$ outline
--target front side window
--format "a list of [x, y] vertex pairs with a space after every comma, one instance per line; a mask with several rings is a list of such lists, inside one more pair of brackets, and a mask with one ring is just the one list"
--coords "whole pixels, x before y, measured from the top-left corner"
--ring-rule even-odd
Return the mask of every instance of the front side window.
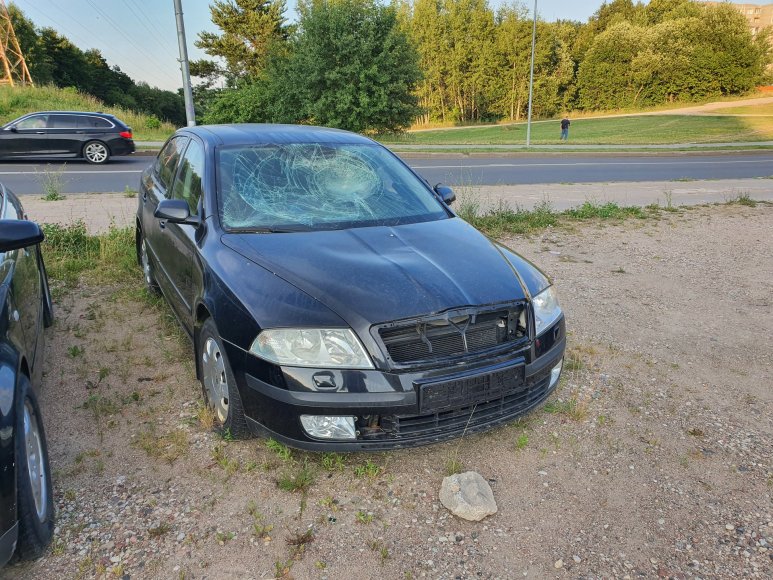
[[204, 156], [204, 150], [201, 144], [192, 139], [180, 164], [180, 168], [173, 189], [173, 197], [177, 199], [183, 199], [188, 202], [191, 214], [194, 215], [198, 213], [198, 205], [202, 190], [202, 181], [204, 165], [205, 161]]
[[188, 137], [175, 137], [170, 139], [158, 155], [154, 168], [155, 174], [165, 189], [168, 189], [174, 177], [181, 154], [185, 147], [188, 141]]
[[223, 226], [228, 229], [259, 230], [308, 230], [403, 224], [444, 219], [448, 214], [426, 185], [386, 149], [375, 144], [301, 143], [234, 146], [220, 149], [217, 156], [219, 212]]
[[47, 115], [34, 115], [23, 119], [15, 125], [17, 129], [21, 130], [34, 129], [45, 129], [47, 125]]

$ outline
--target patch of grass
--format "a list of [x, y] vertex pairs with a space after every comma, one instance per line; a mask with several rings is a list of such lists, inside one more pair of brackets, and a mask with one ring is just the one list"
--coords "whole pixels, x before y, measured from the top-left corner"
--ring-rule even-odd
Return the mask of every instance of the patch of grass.
[[358, 523], [367, 525], [373, 522], [375, 517], [373, 514], [365, 512], [361, 510], [355, 514], [355, 521]]
[[[569, 144], [630, 145], [763, 141], [773, 137], [773, 117], [748, 118], [719, 115], [642, 115], [626, 117], [585, 119], [579, 118], [572, 119]], [[503, 144], [521, 145], [525, 143], [526, 123], [489, 126], [473, 126], [461, 129], [446, 130], [442, 129], [393, 135], [379, 136], [383, 143], [444, 145], [453, 144], [476, 144], [480, 145]], [[560, 144], [557, 120], [532, 122], [531, 143], [536, 144]]]
[[271, 451], [277, 455], [282, 461], [287, 462], [291, 461], [293, 457], [292, 449], [289, 447], [271, 438], [266, 441], [266, 447]]
[[248, 512], [253, 518], [253, 522], [252, 531], [253, 535], [261, 539], [270, 538], [270, 533], [274, 527], [273, 525], [264, 523], [264, 515], [258, 510], [257, 505], [254, 501], [249, 501], [247, 508]]
[[370, 549], [375, 552], [379, 554], [381, 562], [382, 567], [390, 555], [388, 549], [382, 543], [377, 540], [370, 540], [367, 545]]
[[622, 267], [618, 267], [618, 268], [611, 270], [611, 273], [621, 274], [625, 274], [626, 272], [626, 270]]
[[515, 446], [518, 451], [525, 449], [528, 444], [529, 440], [528, 435], [524, 432], [519, 434], [516, 440]]
[[235, 533], [230, 531], [226, 532], [221, 531], [217, 531], [215, 536], [218, 543], [222, 545], [232, 540], [236, 537]]
[[82, 346], [78, 345], [74, 345], [69, 347], [67, 351], [68, 355], [72, 358], [80, 357], [84, 354], [85, 350]]
[[129, 228], [110, 228], [107, 233], [95, 235], [89, 234], [83, 221], [67, 226], [56, 224], [42, 224], [46, 238], [42, 245], [49, 279], [66, 287], [73, 287], [82, 276], [92, 284], [102, 284], [132, 281], [137, 282], [141, 280], [141, 273], [136, 261], [134, 242], [134, 231]]
[[124, 189], [123, 196], [126, 198], [136, 198], [138, 193], [139, 192], [135, 189], [130, 188], [127, 184]]
[[117, 414], [121, 409], [121, 405], [110, 398], [99, 394], [91, 394], [81, 406], [84, 409], [91, 410], [95, 419], [99, 420], [101, 417]]
[[315, 475], [308, 463], [304, 462], [295, 473], [285, 473], [281, 475], [277, 481], [277, 486], [284, 491], [293, 492], [301, 492], [305, 493], [315, 481]]
[[197, 408], [196, 417], [198, 421], [202, 428], [208, 431], [213, 430], [215, 423], [215, 414], [211, 407], [201, 402]]
[[290, 547], [290, 555], [293, 560], [300, 560], [305, 552], [307, 545], [313, 542], [315, 538], [312, 527], [303, 532], [296, 532], [290, 536], [286, 537], [285, 540], [286, 544]]
[[586, 406], [582, 404], [574, 397], [565, 400], [555, 399], [547, 402], [543, 408], [545, 413], [562, 415], [577, 421], [580, 421], [585, 419], [587, 415], [587, 410]]
[[741, 192], [729, 203], [733, 203], [749, 207], [756, 207], [758, 203], [756, 200], [753, 200], [748, 192]]
[[133, 443], [152, 457], [165, 461], [171, 464], [181, 457], [187, 454], [188, 450], [188, 437], [186, 432], [180, 429], [176, 429], [164, 434], [159, 434], [156, 430], [155, 425], [151, 423], [147, 428], [138, 434]]
[[44, 195], [41, 197], [45, 201], [58, 201], [66, 199], [61, 193], [64, 186], [63, 169], [52, 169], [50, 164], [41, 174], [36, 172], [36, 176], [39, 182]]
[[228, 477], [229, 477], [236, 473], [240, 467], [240, 463], [238, 459], [231, 458], [227, 455], [225, 446], [221, 444], [217, 444], [213, 449], [212, 454], [212, 458], [219, 467], [225, 471]]
[[549, 227], [564, 226], [576, 221], [603, 220], [613, 220], [620, 221], [631, 218], [644, 219], [655, 215], [660, 208], [646, 210], [639, 207], [621, 206], [613, 202], [598, 204], [588, 201], [577, 207], [562, 211], [554, 211], [550, 202], [545, 200], [536, 205], [531, 211], [517, 206], [512, 208], [503, 203], [481, 214], [479, 205], [470, 201], [460, 209], [459, 214], [468, 223], [494, 237], [498, 237], [505, 234], [526, 234]]
[[450, 476], [455, 474], [462, 473], [464, 469], [463, 463], [461, 461], [456, 455], [448, 457], [445, 463], [445, 472], [446, 476]]
[[381, 467], [376, 464], [369, 459], [368, 458], [364, 464], [358, 465], [353, 468], [354, 474], [357, 478], [367, 477], [372, 479], [378, 476], [381, 472]]
[[345, 456], [341, 454], [333, 452], [328, 453], [322, 453], [321, 464], [324, 469], [328, 471], [343, 471], [345, 468]]

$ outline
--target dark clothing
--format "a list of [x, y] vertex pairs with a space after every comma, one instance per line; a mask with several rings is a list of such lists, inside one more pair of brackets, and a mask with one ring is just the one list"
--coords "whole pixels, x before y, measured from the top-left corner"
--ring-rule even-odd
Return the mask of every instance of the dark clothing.
[[564, 118], [561, 122], [561, 140], [565, 141], [568, 140], [568, 134], [569, 130], [570, 122], [568, 118]]

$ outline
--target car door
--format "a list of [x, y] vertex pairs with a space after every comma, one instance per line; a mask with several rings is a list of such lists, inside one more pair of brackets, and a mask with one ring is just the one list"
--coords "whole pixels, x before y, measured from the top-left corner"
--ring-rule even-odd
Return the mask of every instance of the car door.
[[[189, 325], [192, 314], [195, 290], [194, 279], [197, 226], [167, 222], [161, 233], [161, 259], [169, 265], [167, 271], [176, 296], [179, 317]], [[191, 215], [204, 217], [201, 205], [205, 160], [204, 145], [193, 137], [188, 144], [184, 154], [181, 159], [172, 188], [172, 198], [187, 201]]]
[[189, 140], [187, 136], [177, 135], [168, 140], [157, 157], [148, 179], [143, 185], [141, 201], [142, 207], [142, 225], [148, 251], [155, 266], [156, 280], [170, 303], [174, 301], [175, 292], [171, 280], [169, 272], [170, 264], [166, 263], [165, 256], [169, 252], [164, 252], [166, 220], [159, 220], [154, 214], [159, 202], [164, 199], [171, 198], [171, 189], [183, 151]]
[[85, 131], [82, 129], [78, 129], [78, 122], [79, 116], [75, 115], [61, 114], [50, 114], [48, 120], [48, 127], [47, 131], [48, 139], [48, 148], [51, 155], [80, 155], [80, 152]]
[[48, 114], [32, 114], [4, 128], [0, 141], [0, 155], [7, 156], [42, 155], [47, 153], [48, 142], [47, 129]]

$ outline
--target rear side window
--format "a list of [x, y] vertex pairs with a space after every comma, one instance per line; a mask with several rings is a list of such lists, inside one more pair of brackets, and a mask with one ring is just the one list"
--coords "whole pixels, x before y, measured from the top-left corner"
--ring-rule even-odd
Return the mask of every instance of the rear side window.
[[18, 122], [15, 126], [16, 128], [21, 130], [30, 129], [43, 129], [47, 127], [47, 121], [48, 115], [33, 115]]
[[166, 144], [159, 154], [154, 167], [154, 172], [157, 178], [165, 189], [169, 188], [174, 177], [180, 158], [182, 152], [189, 139], [186, 137], [174, 137]]
[[73, 129], [77, 128], [78, 120], [78, 116], [72, 115], [50, 115], [48, 121], [48, 127], [56, 129]]
[[77, 116], [77, 128], [110, 128], [114, 125], [106, 119], [100, 117], [86, 116]]
[[198, 205], [202, 190], [202, 181], [205, 159], [203, 146], [193, 139], [191, 141], [180, 164], [180, 168], [173, 189], [173, 197], [177, 199], [183, 199], [187, 201], [192, 215], [198, 214]]

